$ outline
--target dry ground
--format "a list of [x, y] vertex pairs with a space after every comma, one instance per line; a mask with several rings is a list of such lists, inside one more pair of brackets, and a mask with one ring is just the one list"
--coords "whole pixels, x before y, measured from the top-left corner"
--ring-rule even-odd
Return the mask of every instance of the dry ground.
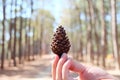
[[[51, 77], [51, 65], [52, 55], [45, 55], [40, 59], [38, 59], [34, 61], [28, 62], [27, 62], [23, 65], [19, 65], [19, 67], [15, 67], [7, 68], [6, 69], [1, 71], [0, 69], [0, 80], [52, 80]], [[119, 77], [120, 80], [120, 72], [118, 71], [110, 70], [107, 72], [111, 73], [116, 76]]]
[[7, 68], [6, 69], [1, 71], [0, 69], [0, 80], [51, 80], [51, 69], [50, 71], [51, 67], [51, 64], [52, 56], [48, 55], [50, 56], [46, 55], [45, 55], [40, 59], [38, 59], [34, 61], [28, 62], [27, 62], [23, 65], [19, 65], [19, 67], [15, 67]]

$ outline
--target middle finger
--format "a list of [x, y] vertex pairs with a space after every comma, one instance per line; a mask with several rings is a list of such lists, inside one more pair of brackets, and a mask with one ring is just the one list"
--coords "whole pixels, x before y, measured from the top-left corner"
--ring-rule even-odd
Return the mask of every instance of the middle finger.
[[62, 69], [63, 65], [67, 59], [67, 54], [64, 53], [60, 59], [57, 66], [56, 71], [56, 80], [62, 80]]

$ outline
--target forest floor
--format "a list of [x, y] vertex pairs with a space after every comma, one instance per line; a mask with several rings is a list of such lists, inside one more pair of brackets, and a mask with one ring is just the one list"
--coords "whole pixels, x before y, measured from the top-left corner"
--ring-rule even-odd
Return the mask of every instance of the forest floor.
[[[24, 63], [24, 65], [20, 65], [17, 67], [13, 67], [7, 68], [4, 70], [0, 70], [0, 80], [52, 80], [51, 77], [51, 67], [52, 55], [45, 55], [40, 58], [42, 59], [38, 58], [37, 60], [29, 62]], [[120, 72], [118, 71], [112, 70], [108, 70], [109, 73], [119, 78], [120, 80]]]

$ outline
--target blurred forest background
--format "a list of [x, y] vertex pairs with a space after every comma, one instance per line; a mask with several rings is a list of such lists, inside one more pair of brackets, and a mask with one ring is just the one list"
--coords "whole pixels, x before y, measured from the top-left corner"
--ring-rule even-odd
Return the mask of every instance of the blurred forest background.
[[44, 54], [51, 54], [50, 44], [52, 39], [53, 34], [55, 30], [59, 25], [63, 25], [70, 39], [71, 45], [72, 45], [69, 53], [77, 60], [85, 62], [88, 62], [101, 67], [108, 69], [111, 69], [109, 68], [120, 70], [120, 26], [120, 0], [0, 0], [0, 63], [1, 69], [5, 69], [3, 68], [7, 66], [11, 67], [13, 66], [17, 66], [20, 64], [24, 64], [25, 61], [31, 61], [35, 60], [39, 55], [40, 59]]

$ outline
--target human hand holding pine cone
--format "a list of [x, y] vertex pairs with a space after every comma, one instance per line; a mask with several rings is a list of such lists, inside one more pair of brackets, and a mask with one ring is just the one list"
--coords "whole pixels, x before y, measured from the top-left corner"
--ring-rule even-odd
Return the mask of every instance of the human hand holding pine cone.
[[[55, 80], [119, 80], [107, 73], [103, 70], [101, 68], [95, 67], [84, 65], [75, 61], [72, 60], [74, 59], [68, 58], [67, 54], [64, 53], [61, 57], [60, 59], [58, 55], [55, 55], [55, 58], [52, 64], [52, 79]], [[72, 78], [74, 77], [70, 76], [70, 71], [76, 72], [80, 75], [76, 78]]]

